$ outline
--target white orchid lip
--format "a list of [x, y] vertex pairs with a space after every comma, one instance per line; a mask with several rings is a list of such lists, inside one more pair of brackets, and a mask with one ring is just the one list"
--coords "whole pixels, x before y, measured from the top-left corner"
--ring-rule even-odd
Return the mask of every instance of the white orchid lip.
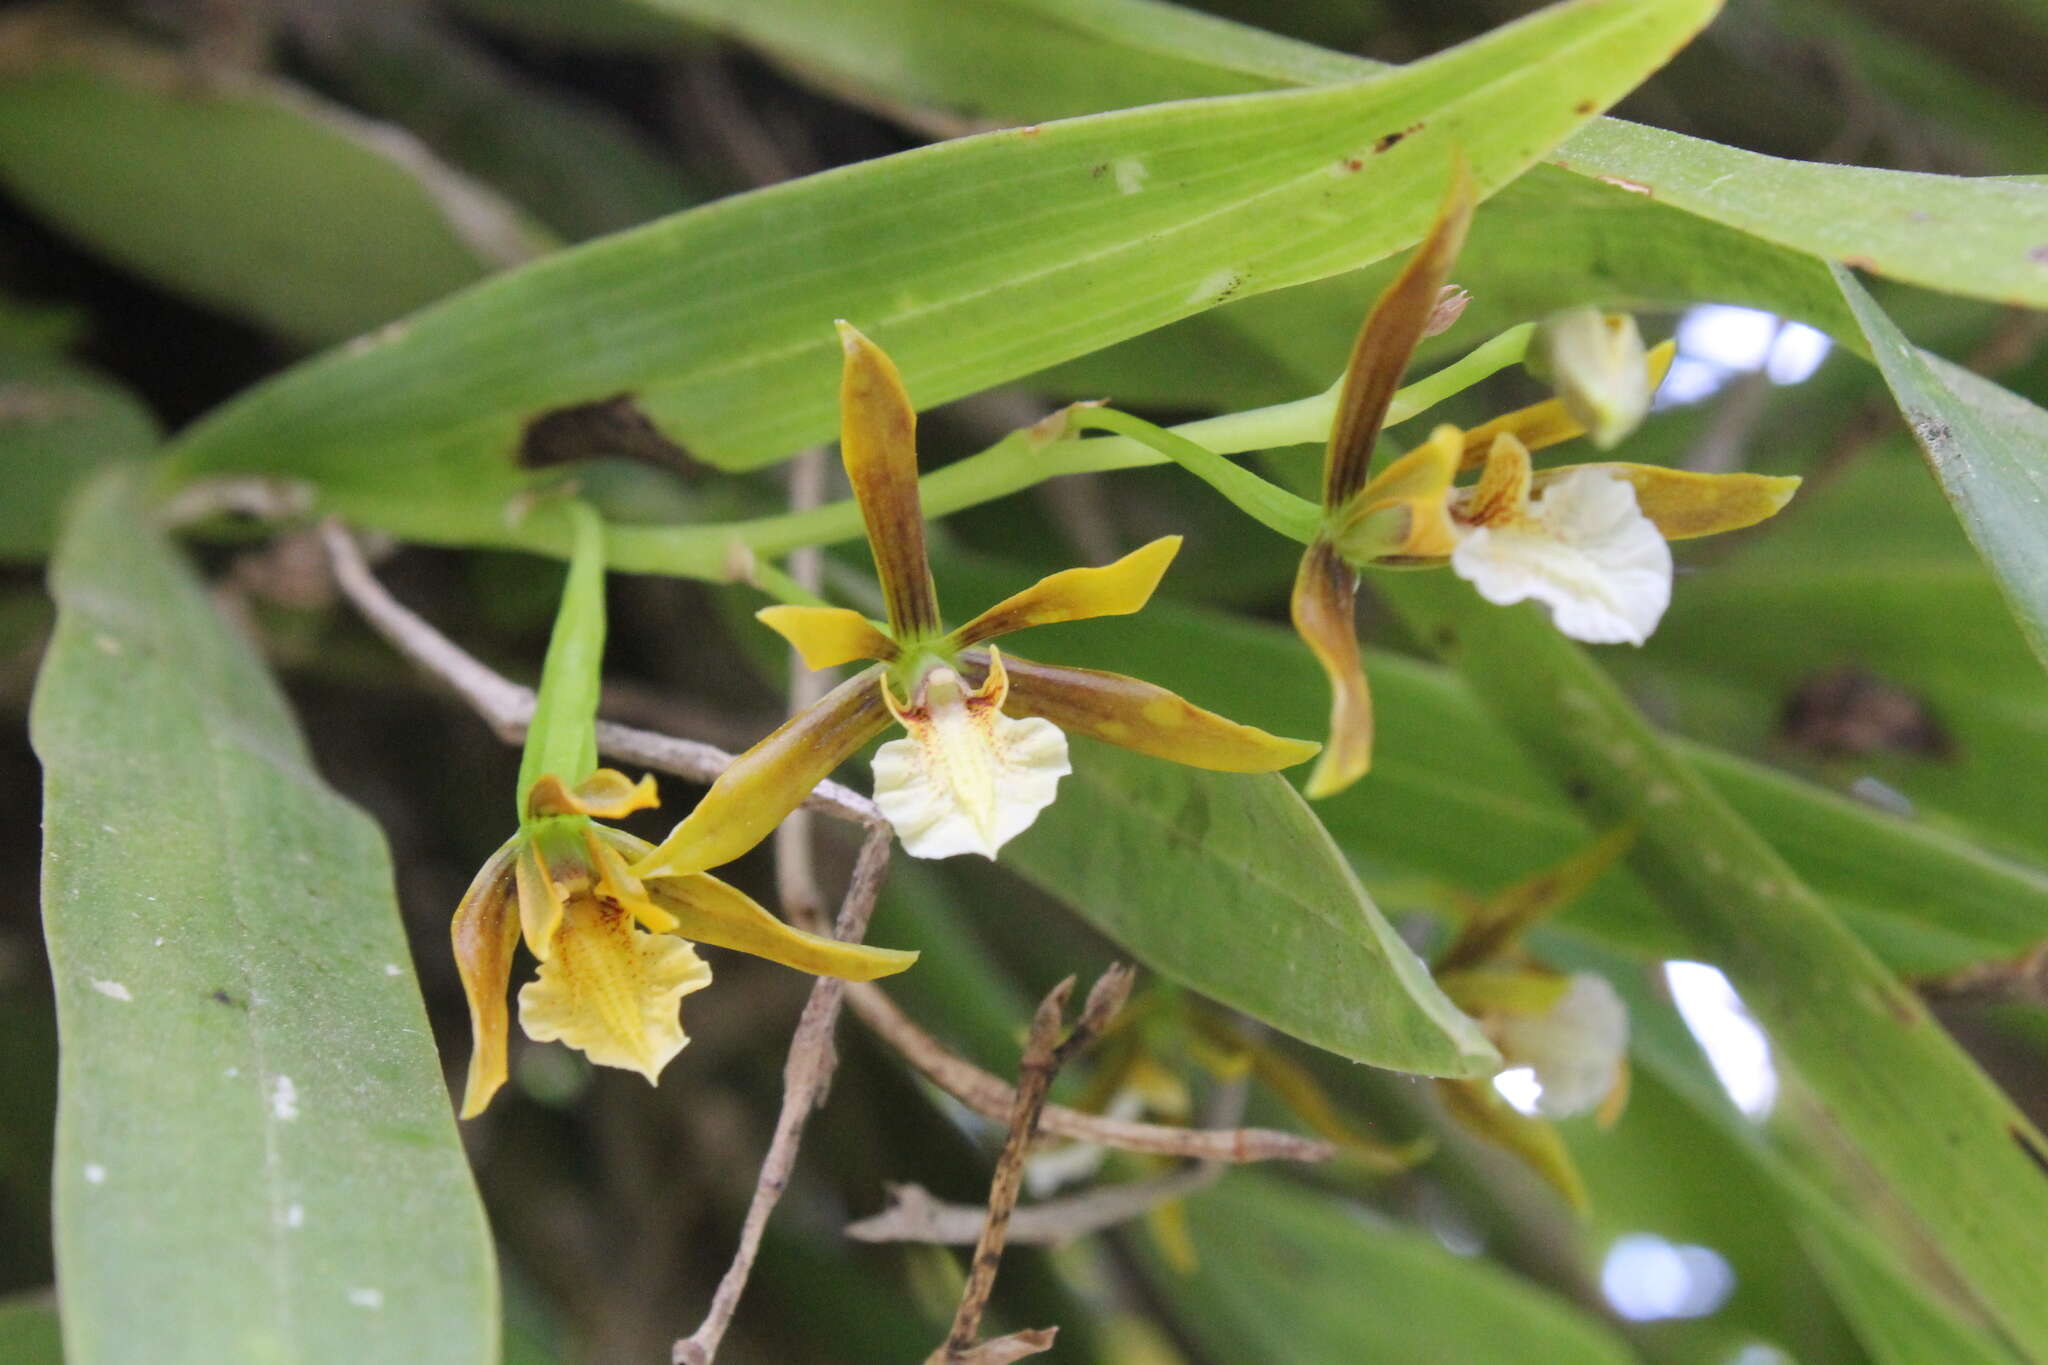
[[1629, 1035], [1628, 1009], [1612, 985], [1602, 976], [1590, 972], [1572, 974], [1564, 994], [1544, 1013], [1531, 1016], [1504, 1015], [1494, 1027], [1495, 1040], [1509, 1067], [1530, 1067], [1543, 1088], [1536, 1107], [1545, 1118], [1570, 1118], [1599, 1108], [1620, 1083]]
[[1451, 566], [1489, 601], [1503, 606], [1534, 599], [1548, 607], [1559, 631], [1587, 643], [1644, 643], [1656, 627], [1670, 601], [1673, 567], [1669, 546], [1655, 524], [1641, 511], [1633, 485], [1602, 470], [1581, 468], [1550, 482], [1517, 514], [1464, 530], [1451, 556]]
[[1050, 722], [1039, 718], [1016, 719], [1002, 714], [1009, 682], [998, 650], [991, 649], [991, 666], [982, 687], [972, 690], [953, 667], [937, 663], [922, 676], [910, 704], [899, 703], [885, 682], [882, 696], [908, 737], [883, 744], [874, 755], [875, 800], [912, 857], [941, 858], [974, 852], [993, 860], [1004, 843], [1026, 830], [1054, 799], [1059, 779], [1071, 771], [1065, 735]]

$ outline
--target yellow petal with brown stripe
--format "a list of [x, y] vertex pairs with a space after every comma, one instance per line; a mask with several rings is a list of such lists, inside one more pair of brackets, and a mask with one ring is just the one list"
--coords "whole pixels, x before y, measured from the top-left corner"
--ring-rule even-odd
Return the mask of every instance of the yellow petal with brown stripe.
[[1329, 740], [1304, 790], [1314, 800], [1346, 789], [1369, 771], [1373, 742], [1373, 714], [1369, 687], [1364, 673], [1356, 634], [1355, 609], [1358, 575], [1327, 541], [1318, 540], [1302, 558], [1291, 601], [1292, 622], [1326, 674], [1332, 694]]
[[[1199, 708], [1169, 690], [1141, 680], [1114, 673], [1037, 663], [1005, 652], [1003, 659], [1010, 684], [1003, 711], [1011, 716], [1043, 718], [1063, 730], [1181, 764], [1215, 771], [1262, 772], [1288, 767], [1315, 755], [1319, 747], [1312, 742], [1283, 738]], [[980, 650], [961, 656], [970, 680], [979, 683], [988, 668], [988, 656]]]
[[699, 872], [732, 861], [758, 845], [831, 771], [893, 721], [881, 695], [879, 664], [850, 678], [734, 760], [688, 817], [656, 848], [631, 868], [642, 879]]
[[917, 483], [916, 416], [895, 365], [879, 347], [843, 319], [837, 324], [844, 354], [841, 394], [841, 455], [865, 524], [887, 608], [890, 634], [900, 642], [937, 633], [941, 621], [925, 548], [925, 530]]
[[501, 847], [479, 872], [459, 904], [450, 925], [453, 953], [468, 1006], [472, 1031], [472, 1052], [467, 1071], [461, 1115], [465, 1119], [480, 1114], [508, 1077], [507, 1050], [509, 1027], [507, 996], [511, 965], [520, 931], [520, 920], [513, 911], [514, 867], [519, 842], [518, 838]]

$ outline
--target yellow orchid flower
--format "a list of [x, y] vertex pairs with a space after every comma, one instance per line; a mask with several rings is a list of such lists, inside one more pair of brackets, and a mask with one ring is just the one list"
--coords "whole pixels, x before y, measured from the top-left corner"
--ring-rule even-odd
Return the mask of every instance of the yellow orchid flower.
[[[1639, 421], [1672, 356], [1669, 343], [1643, 355], [1634, 324], [1585, 310], [1555, 319], [1538, 333], [1543, 357], [1562, 396], [1467, 430], [1440, 425], [1424, 443], [1368, 478], [1371, 458], [1399, 382], [1430, 321], [1469, 226], [1475, 202], [1473, 183], [1460, 165], [1439, 215], [1415, 255], [1375, 303], [1352, 349], [1326, 451], [1321, 524], [1302, 559], [1292, 598], [1292, 621], [1328, 676], [1332, 692], [1330, 739], [1305, 789], [1310, 797], [1332, 796], [1369, 771], [1373, 737], [1372, 707], [1356, 634], [1355, 607], [1360, 567], [1450, 567], [1496, 605], [1541, 601], [1564, 633], [1591, 643], [1644, 642], [1670, 601], [1673, 562], [1666, 541], [1741, 529], [1775, 515], [1798, 488], [1798, 478], [1688, 472], [1610, 461], [1533, 470], [1530, 452], [1586, 434], [1591, 419], [1601, 445], [1611, 445]], [[1469, 486], [1456, 485], [1460, 472], [1481, 470]], [[1640, 370], [1636, 381], [1621, 373], [1623, 365]]]
[[473, 1045], [461, 1112], [464, 1119], [480, 1114], [506, 1079], [509, 1022], [506, 998], [515, 951], [522, 938], [539, 965], [536, 977], [519, 992], [519, 1022], [531, 1040], [565, 1042], [598, 1064], [640, 1072], [652, 1083], [688, 1041], [680, 1020], [680, 999], [711, 983], [711, 971], [692, 945], [700, 943], [742, 951], [816, 974], [866, 981], [906, 969], [918, 954], [838, 942], [790, 928], [740, 891], [703, 872], [643, 878], [628, 869], [652, 849], [646, 841], [596, 822], [658, 805], [655, 782], [596, 767], [594, 725], [604, 632], [602, 527], [588, 507], [570, 503], [576, 546], [522, 762], [518, 832], [489, 859], [459, 903], [451, 924], [451, 942], [471, 1015]]
[[757, 613], [815, 669], [876, 660], [738, 758], [686, 820], [633, 871], [642, 876], [687, 874], [730, 861], [754, 846], [830, 772], [893, 722], [908, 736], [883, 745], [874, 758], [877, 802], [912, 856], [995, 855], [1003, 843], [1030, 825], [1068, 769], [1066, 734], [1073, 732], [1194, 767], [1256, 773], [1292, 765], [1316, 753], [1314, 743], [1280, 738], [1195, 707], [1170, 691], [1120, 674], [1034, 663], [996, 649], [993, 640], [1031, 626], [1136, 612], [1147, 602], [1181, 543], [1178, 536], [1163, 537], [1106, 566], [1056, 572], [948, 632], [943, 627], [926, 556], [915, 447], [915, 414], [894, 364], [873, 342], [843, 321], [842, 456], [868, 532], [886, 607], [886, 626], [841, 607], [772, 606]]

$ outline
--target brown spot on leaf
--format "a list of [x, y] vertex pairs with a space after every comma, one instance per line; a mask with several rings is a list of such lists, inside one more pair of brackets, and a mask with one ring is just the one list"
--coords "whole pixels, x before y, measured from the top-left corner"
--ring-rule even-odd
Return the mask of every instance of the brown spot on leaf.
[[524, 469], [537, 470], [604, 458], [625, 459], [689, 476], [701, 472], [701, 466], [680, 446], [663, 434], [627, 392], [601, 400], [553, 409], [529, 421], [521, 437], [517, 460]]
[[1108, 171], [1108, 163], [1099, 163], [1091, 168], [1090, 174], [1092, 178], [1099, 179]]
[[1343, 164], [1346, 170], [1352, 172], [1356, 172], [1361, 170], [1364, 164], [1363, 160], [1358, 157], [1349, 157], [1344, 160]]
[[1875, 272], [1878, 268], [1876, 262], [1867, 256], [1859, 255], [1852, 255], [1841, 258], [1841, 264], [1849, 268], [1869, 272]]
[[1376, 154], [1386, 152], [1408, 136], [1419, 131], [1426, 126], [1424, 121], [1418, 121], [1405, 128], [1383, 135], [1374, 142], [1372, 151]]
[[1939, 759], [1953, 757], [1954, 745], [1945, 729], [1920, 696], [1866, 669], [1848, 665], [1821, 673], [1804, 681], [1788, 698], [1780, 719], [1780, 737], [1794, 748], [1822, 758], [1859, 757], [1881, 752], [1900, 753]]
[[1579, 101], [1574, 107], [1574, 112], [1580, 116], [1593, 114], [1598, 104], [1593, 99], [1587, 98]]

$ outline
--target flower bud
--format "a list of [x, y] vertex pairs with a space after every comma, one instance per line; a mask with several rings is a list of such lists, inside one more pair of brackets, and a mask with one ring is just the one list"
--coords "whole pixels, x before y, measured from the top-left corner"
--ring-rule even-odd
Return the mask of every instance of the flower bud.
[[1648, 411], [1652, 393], [1643, 341], [1632, 315], [1604, 314], [1590, 306], [1554, 314], [1540, 325], [1531, 346], [1529, 368], [1550, 383], [1562, 403], [1601, 449], [1611, 448], [1634, 431]]

